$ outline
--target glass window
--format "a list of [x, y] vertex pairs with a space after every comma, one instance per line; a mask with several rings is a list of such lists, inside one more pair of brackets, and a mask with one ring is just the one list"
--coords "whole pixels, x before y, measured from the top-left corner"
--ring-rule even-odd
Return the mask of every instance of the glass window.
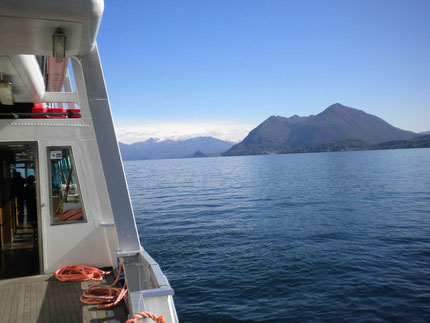
[[48, 156], [50, 163], [51, 191], [51, 224], [58, 224], [82, 222], [86, 222], [82, 203], [79, 185], [75, 170], [70, 147], [48, 147]]

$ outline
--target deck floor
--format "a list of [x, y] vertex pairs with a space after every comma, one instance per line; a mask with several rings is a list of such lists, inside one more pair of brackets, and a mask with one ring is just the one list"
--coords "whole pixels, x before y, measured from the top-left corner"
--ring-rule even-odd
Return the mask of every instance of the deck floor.
[[13, 238], [11, 243], [5, 244], [0, 247], [0, 280], [28, 276], [36, 275], [40, 273], [39, 264], [38, 242], [35, 238], [33, 230], [30, 223], [24, 221], [18, 226], [13, 234]]
[[[0, 323], [14, 322], [34, 322], [38, 323], [51, 322], [124, 322], [127, 318], [126, 307], [123, 301], [111, 310], [101, 310], [92, 305], [85, 305], [80, 302], [80, 297], [83, 291], [94, 282], [61, 282], [57, 280], [51, 275], [40, 275], [36, 276], [26, 277], [0, 281]], [[114, 278], [109, 277], [108, 281]]]

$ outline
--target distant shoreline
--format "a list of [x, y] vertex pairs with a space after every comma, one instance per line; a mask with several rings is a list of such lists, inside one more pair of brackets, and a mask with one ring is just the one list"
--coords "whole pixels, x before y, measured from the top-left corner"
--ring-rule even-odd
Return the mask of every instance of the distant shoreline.
[[356, 149], [343, 150], [315, 151], [290, 152], [278, 153], [263, 153], [259, 154], [237, 155], [229, 155], [223, 156], [223, 155], [195, 157], [181, 157], [167, 158], [145, 159], [128, 159], [123, 161], [151, 161], [162, 160], [181, 159], [185, 159], [208, 158], [231, 157], [254, 156], [259, 156], [282, 155], [297, 154], [316, 153], [339, 152], [344, 152], [367, 151], [372, 151], [381, 150], [379, 151], [388, 150], [413, 149], [421, 149], [430, 148], [430, 146], [426, 147], [406, 147], [390, 148]]
[[353, 139], [349, 139], [341, 141], [337, 141], [293, 149], [274, 151], [264, 151], [257, 153], [246, 153], [246, 152], [239, 154], [221, 154], [225, 157], [232, 156], [255, 155], [269, 155], [284, 154], [301, 153], [324, 152], [354, 151], [377, 150], [401, 149], [424, 148], [430, 148], [430, 135], [420, 136], [406, 140], [400, 140], [384, 142], [376, 144], [367, 144], [362, 141]]

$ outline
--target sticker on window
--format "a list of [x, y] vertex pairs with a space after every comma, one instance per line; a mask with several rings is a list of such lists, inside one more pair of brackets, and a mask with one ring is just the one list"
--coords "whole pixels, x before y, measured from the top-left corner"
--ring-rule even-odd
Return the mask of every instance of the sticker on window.
[[61, 150], [57, 150], [55, 151], [51, 151], [50, 154], [50, 159], [53, 160], [61, 160], [63, 158], [62, 153], [62, 151]]

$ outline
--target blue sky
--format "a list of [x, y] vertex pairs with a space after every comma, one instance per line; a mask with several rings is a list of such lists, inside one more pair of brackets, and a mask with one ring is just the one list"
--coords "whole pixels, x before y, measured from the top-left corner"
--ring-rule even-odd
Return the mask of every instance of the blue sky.
[[213, 135], [236, 140], [271, 115], [285, 116], [317, 114], [331, 104], [337, 102], [374, 114], [403, 129], [418, 131], [430, 130], [430, 1], [364, 1], [290, 1], [286, 0], [172, 1], [109, 1], [105, 1], [105, 10], [98, 37], [98, 42], [113, 112], [120, 137], [130, 135], [167, 137], [187, 133], [191, 135], [206, 134], [212, 130]]

